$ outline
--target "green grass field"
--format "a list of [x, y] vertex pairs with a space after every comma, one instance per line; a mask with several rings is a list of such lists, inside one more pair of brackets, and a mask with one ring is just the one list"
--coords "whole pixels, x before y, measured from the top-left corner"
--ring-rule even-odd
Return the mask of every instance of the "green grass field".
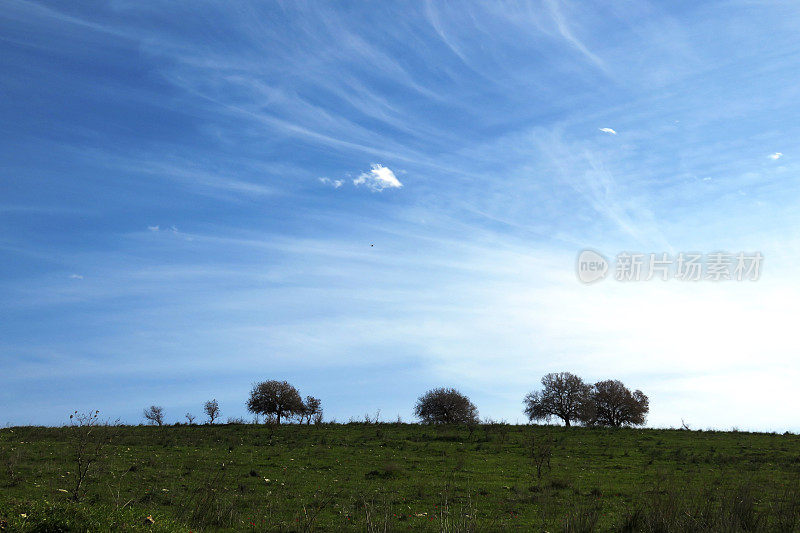
[[0, 430], [2, 469], [0, 476], [0, 527], [5, 531], [316, 531], [501, 531], [798, 531], [800, 527], [800, 436], [791, 435], [640, 429], [598, 429], [537, 426], [482, 425], [475, 427], [435, 427], [406, 424], [288, 425], [277, 427], [244, 424], [211, 426], [109, 426], [96, 429], [88, 438], [110, 439], [84, 482], [85, 494], [74, 502], [77, 430], [73, 428], [16, 427]]

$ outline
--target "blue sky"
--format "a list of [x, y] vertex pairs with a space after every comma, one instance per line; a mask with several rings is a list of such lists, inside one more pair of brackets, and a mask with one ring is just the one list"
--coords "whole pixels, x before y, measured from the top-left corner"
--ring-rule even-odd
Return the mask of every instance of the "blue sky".
[[[135, 423], [149, 404], [163, 405], [171, 422], [216, 396], [224, 416], [241, 416], [252, 381], [282, 378], [323, 399], [327, 417], [341, 421], [380, 409], [383, 418], [409, 417], [416, 397], [432, 386], [456, 386], [472, 397], [482, 416], [523, 422], [521, 398], [548, 372], [570, 370], [591, 381], [615, 377], [651, 396], [649, 425], [800, 430], [793, 393], [800, 376], [796, 322], [800, 315], [799, 264], [800, 10], [794, 2], [477, 2], [283, 3], [33, 2], [10, 0], [0, 13], [0, 219], [0, 423], [62, 424], [73, 409], [100, 409], [105, 416]], [[575, 257], [585, 247], [605, 252], [760, 251], [766, 259], [758, 282], [660, 282], [580, 284], [575, 275]]]

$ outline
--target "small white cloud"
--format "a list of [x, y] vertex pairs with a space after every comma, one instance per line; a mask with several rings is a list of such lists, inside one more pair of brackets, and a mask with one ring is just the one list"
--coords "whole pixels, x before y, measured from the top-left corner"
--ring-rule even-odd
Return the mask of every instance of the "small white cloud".
[[336, 189], [340, 188], [344, 183], [344, 179], [340, 179], [332, 180], [326, 177], [322, 177], [318, 180], [323, 184], [331, 186]]
[[146, 228], [150, 231], [154, 232], [158, 232], [160, 229], [159, 225], [154, 225], [156, 226], [149, 226]]
[[82, 275], [76, 274], [72, 274], [68, 277], [70, 277], [70, 279], [80, 280], [84, 279]]
[[613, 135], [617, 135], [617, 133], [614, 129], [606, 127], [602, 128], [599, 128], [600, 131], [606, 133], [612, 134]]
[[780, 152], [775, 152], [777, 153], [770, 154], [768, 157], [773, 160], [777, 160], [781, 158], [784, 155]]
[[373, 164], [370, 171], [361, 174], [352, 182], [357, 186], [364, 185], [374, 192], [379, 192], [388, 188], [403, 188], [402, 184], [397, 178], [392, 170], [380, 164]]

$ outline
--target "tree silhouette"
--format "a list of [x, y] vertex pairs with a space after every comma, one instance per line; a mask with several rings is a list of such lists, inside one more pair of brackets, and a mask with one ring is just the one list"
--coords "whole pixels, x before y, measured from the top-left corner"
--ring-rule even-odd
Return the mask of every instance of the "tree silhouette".
[[271, 380], [258, 383], [254, 385], [247, 403], [248, 410], [253, 413], [276, 417], [279, 425], [282, 417], [290, 417], [303, 413], [304, 405], [297, 389], [286, 381]]
[[427, 392], [419, 398], [415, 407], [415, 415], [425, 423], [471, 423], [477, 421], [478, 413], [476, 406], [464, 395], [452, 388], [437, 388]]
[[570, 427], [571, 423], [582, 419], [587, 408], [591, 389], [581, 378], [568, 372], [550, 373], [544, 376], [541, 381], [543, 390], [529, 393], [524, 399], [525, 407], [524, 411], [530, 421], [537, 420], [549, 420], [553, 417], [560, 418], [566, 427]]

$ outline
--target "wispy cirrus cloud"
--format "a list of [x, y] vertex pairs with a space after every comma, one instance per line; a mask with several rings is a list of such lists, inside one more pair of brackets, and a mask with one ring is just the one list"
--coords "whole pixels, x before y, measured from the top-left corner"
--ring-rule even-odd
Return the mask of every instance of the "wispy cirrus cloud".
[[583, 40], [577, 37], [562, 10], [562, 2], [559, 0], [546, 0], [545, 3], [554, 21], [561, 36], [577, 50], [582, 54], [595, 66], [603, 71], [607, 71], [607, 67], [603, 59], [599, 57], [596, 53], [590, 50]]
[[[160, 390], [133, 387], [152, 382], [152, 368], [161, 370], [168, 412], [179, 413], [201, 386], [239, 406], [254, 372], [277, 372], [330, 400], [328, 413], [342, 420], [369, 404], [407, 413], [417, 391], [449, 379], [466, 388], [485, 415], [513, 420], [520, 415], [519, 399], [544, 371], [571, 370], [589, 379], [617, 377], [652, 394], [654, 425], [670, 425], [700, 405], [710, 406], [692, 423], [718, 426], [734, 418], [721, 406], [735, 404], [755, 353], [763, 375], [796, 376], [796, 346], [790, 322], [800, 251], [798, 166], [775, 149], [791, 154], [800, 136], [795, 83], [786, 83], [798, 61], [796, 30], [800, 16], [788, 3], [764, 10], [755, 24], [750, 6], [647, 2], [391, 3], [344, 10], [334, 4], [207, 4], [202, 15], [184, 3], [163, 3], [157, 10], [132, 2], [47, 4], [14, 0], [0, 14], [0, 51], [7, 102], [0, 146], [6, 170], [0, 184], [0, 305], [4, 310], [0, 358], [13, 382], [0, 396], [13, 420], [40, 422], [41, 413], [56, 413], [61, 405], [102, 402], [133, 422], [139, 414], [131, 405], [153, 401]], [[769, 273], [752, 287], [595, 286], [590, 293], [573, 278], [575, 250], [593, 246], [608, 254], [627, 249], [667, 253], [670, 249], [760, 249], [768, 259]], [[764, 420], [752, 401], [735, 415], [780, 427], [792, 416], [790, 400]], [[329, 373], [341, 372], [378, 392], [343, 392]], [[54, 397], [41, 397], [43, 379], [62, 380], [65, 371], [76, 377]], [[341, 194], [351, 186], [384, 195]], [[49, 117], [47, 133], [38, 124], [43, 112]], [[123, 387], [137, 388], [116, 405]], [[70, 283], [70, 271], [87, 277]], [[746, 386], [768, 387], [767, 379]]]
[[343, 186], [345, 181], [342, 179], [332, 179], [325, 177], [318, 178], [319, 182], [323, 184], [335, 188], [333, 189], [338, 189]]

